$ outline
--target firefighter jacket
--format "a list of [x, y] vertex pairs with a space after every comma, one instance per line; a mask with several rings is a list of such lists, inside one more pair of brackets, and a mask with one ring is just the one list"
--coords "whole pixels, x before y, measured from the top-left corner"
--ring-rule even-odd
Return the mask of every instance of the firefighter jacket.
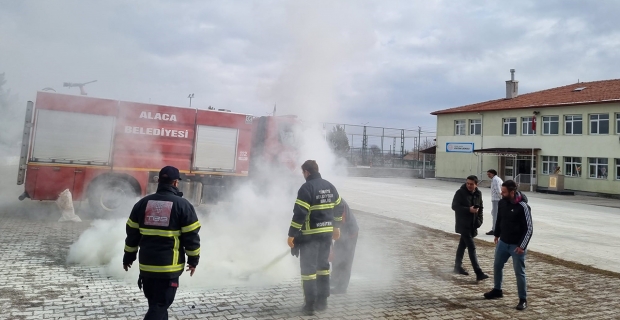
[[199, 231], [201, 226], [193, 206], [184, 198], [177, 188], [171, 185], [160, 184], [155, 194], [149, 195], [138, 201], [134, 206], [126, 225], [126, 235], [123, 264], [127, 265], [136, 260], [136, 256], [139, 250], [139, 267], [141, 276], [159, 278], [175, 278], [181, 275], [184, 269], [185, 255], [189, 256], [187, 264], [195, 266], [199, 263], [200, 247]]
[[333, 232], [334, 227], [339, 228], [342, 217], [343, 208], [341, 203], [341, 199], [336, 189], [331, 183], [326, 180], [322, 179], [320, 173], [316, 173], [309, 176], [299, 190], [293, 211], [293, 216], [288, 235], [291, 237], [299, 236], [300, 229], [302, 236], [305, 236]]

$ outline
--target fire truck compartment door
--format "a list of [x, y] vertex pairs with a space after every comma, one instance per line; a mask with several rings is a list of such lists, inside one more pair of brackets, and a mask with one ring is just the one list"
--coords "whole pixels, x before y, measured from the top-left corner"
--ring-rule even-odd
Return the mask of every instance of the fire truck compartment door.
[[235, 169], [238, 139], [238, 129], [210, 126], [199, 125], [197, 129], [196, 147], [195, 152], [194, 167], [196, 170], [223, 171], [234, 171]]
[[46, 162], [50, 161], [61, 162], [88, 163], [105, 165], [109, 164], [110, 160], [114, 129], [115, 117], [91, 114], [39, 109], [37, 113], [35, 134], [32, 157], [36, 161]]

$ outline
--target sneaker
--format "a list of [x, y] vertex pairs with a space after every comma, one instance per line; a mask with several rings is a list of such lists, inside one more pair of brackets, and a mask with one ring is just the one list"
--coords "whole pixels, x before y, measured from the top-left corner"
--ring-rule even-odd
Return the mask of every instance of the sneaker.
[[456, 274], [458, 274], [467, 276], [470, 274], [462, 267], [455, 267], [453, 272]]
[[321, 312], [326, 310], [327, 308], [327, 299], [326, 297], [324, 298], [318, 298], [314, 306], [315, 310]]
[[492, 230], [488, 232], [487, 231], [486, 235], [494, 235], [494, 231]]
[[489, 278], [490, 277], [486, 274], [481, 272], [482, 273], [477, 274], [476, 279], [477, 282], [482, 281]]
[[306, 304], [305, 303], [301, 310], [304, 315], [309, 316], [313, 316], [315, 313], [314, 306], [309, 306]]
[[484, 294], [484, 298], [487, 299], [494, 299], [503, 298], [503, 292], [502, 290], [492, 289], [491, 291]]
[[519, 303], [516, 307], [516, 311], [517, 310], [521, 311], [526, 309], [527, 307], [527, 300], [525, 299], [521, 299], [520, 298]]

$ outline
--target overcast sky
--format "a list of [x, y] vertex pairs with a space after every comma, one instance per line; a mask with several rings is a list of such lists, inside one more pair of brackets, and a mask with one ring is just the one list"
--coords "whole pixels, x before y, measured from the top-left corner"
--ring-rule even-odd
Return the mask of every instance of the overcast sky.
[[435, 118], [428, 113], [436, 110], [505, 97], [505, 81], [510, 77], [509, 69], [515, 68], [520, 94], [577, 82], [619, 78], [620, 32], [617, 15], [620, 10], [620, 1], [431, 1], [269, 1], [84, 1], [27, 1], [0, 0], [0, 72], [6, 72], [7, 86], [19, 95], [21, 102], [34, 98], [37, 90], [50, 86], [60, 93], [79, 94], [78, 88], [62, 88], [63, 82], [99, 81], [85, 86], [89, 96], [180, 106], [188, 106], [188, 93], [196, 94], [192, 104], [201, 108], [213, 107], [264, 116], [277, 104], [278, 114], [294, 113], [308, 120], [406, 128], [421, 126], [425, 131], [434, 132]]

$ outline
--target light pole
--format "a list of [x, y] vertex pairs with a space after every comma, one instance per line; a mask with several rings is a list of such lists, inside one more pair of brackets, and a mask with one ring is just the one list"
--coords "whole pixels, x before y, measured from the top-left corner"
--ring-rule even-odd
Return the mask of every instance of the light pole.
[[191, 109], [191, 101], [193, 97], [194, 99], [194, 93], [192, 93], [188, 95], [189, 100], [190, 100], [189, 106]]

